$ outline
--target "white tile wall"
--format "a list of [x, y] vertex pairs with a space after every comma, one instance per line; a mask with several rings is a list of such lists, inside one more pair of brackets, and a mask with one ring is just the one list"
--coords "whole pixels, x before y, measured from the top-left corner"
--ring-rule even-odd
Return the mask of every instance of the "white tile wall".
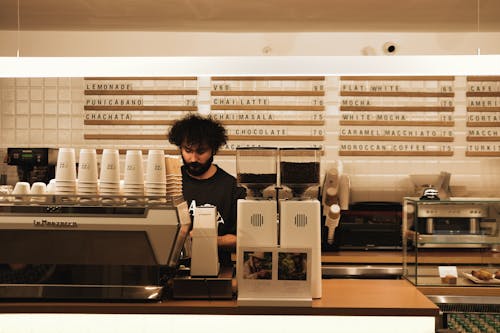
[[[398, 200], [404, 195], [411, 193], [413, 187], [408, 178], [408, 174], [436, 173], [447, 171], [452, 173], [451, 186], [465, 186], [470, 196], [481, 194], [486, 189], [491, 196], [498, 189], [493, 189], [489, 181], [495, 174], [500, 174], [500, 163], [491, 163], [499, 158], [491, 158], [465, 157], [466, 113], [466, 102], [465, 93], [467, 86], [465, 77], [457, 77], [454, 83], [456, 110], [454, 114], [455, 124], [455, 154], [451, 157], [339, 157], [337, 152], [339, 147], [339, 95], [340, 81], [338, 77], [327, 77], [325, 83], [325, 96], [326, 138], [323, 143], [325, 151], [322, 161], [323, 171], [336, 160], [342, 161], [345, 173], [350, 175], [353, 189], [352, 194], [352, 201], [369, 200]], [[0, 148], [18, 146], [49, 147], [92, 147], [143, 148], [160, 146], [164, 148], [169, 146], [166, 142], [150, 141], [142, 142], [84, 141], [83, 108], [85, 98], [83, 94], [84, 82], [83, 78], [24, 78], [22, 79], [0, 79]], [[210, 78], [203, 77], [198, 80], [198, 104], [200, 113], [207, 114], [210, 109]], [[142, 88], [162, 87], [196, 89], [196, 81], [185, 81], [184, 86], [181, 81], [145, 81], [141, 83]], [[261, 82], [243, 82], [241, 89], [255, 87], [270, 89], [297, 89], [294, 82]], [[217, 156], [215, 162], [232, 174], [236, 173], [234, 156]], [[103, 133], [117, 129], [115, 127], [107, 128], [103, 126], [95, 132]], [[427, 82], [425, 88], [431, 89], [436, 86], [436, 82]], [[283, 145], [293, 146], [300, 143], [289, 142]], [[164, 126], [153, 131], [164, 132]], [[158, 103], [157, 99], [151, 103]]]

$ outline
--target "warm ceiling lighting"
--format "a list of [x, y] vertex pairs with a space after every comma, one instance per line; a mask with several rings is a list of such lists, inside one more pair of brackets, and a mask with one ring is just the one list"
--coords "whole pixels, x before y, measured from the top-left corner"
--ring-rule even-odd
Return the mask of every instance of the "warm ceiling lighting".
[[500, 55], [454, 55], [451, 56], [303, 56], [241, 57], [0, 57], [0, 77], [72, 77], [95, 76], [178, 76], [194, 75], [199, 76], [224, 75], [335, 75], [492, 75], [500, 75]]

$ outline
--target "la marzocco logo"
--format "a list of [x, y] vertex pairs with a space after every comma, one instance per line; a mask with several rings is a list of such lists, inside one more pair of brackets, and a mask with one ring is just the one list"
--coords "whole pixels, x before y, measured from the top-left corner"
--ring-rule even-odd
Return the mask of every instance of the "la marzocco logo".
[[75, 228], [78, 226], [77, 222], [71, 221], [52, 221], [44, 219], [38, 220], [34, 219], [32, 224], [36, 227], [49, 227], [70, 228]]

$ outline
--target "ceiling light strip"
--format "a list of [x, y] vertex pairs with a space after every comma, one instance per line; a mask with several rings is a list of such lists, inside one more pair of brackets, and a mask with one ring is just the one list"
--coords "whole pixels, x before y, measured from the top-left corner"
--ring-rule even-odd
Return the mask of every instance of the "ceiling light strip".
[[197, 76], [209, 76], [220, 75], [243, 76], [262, 75], [266, 76], [327, 75], [371, 76], [376, 75], [500, 75], [500, 55], [454, 55], [452, 56], [399, 56], [395, 57], [377, 56], [353, 56], [259, 57], [18, 57], [0, 57], [0, 77], [132, 77]]

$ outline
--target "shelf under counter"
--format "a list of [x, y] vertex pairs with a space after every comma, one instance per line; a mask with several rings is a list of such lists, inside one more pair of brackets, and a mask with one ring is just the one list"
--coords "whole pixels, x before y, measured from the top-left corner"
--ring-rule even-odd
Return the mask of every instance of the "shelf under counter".
[[322, 254], [322, 264], [402, 264], [402, 250], [396, 251], [391, 250], [383, 251], [370, 250], [368, 251], [346, 251], [324, 252]]

